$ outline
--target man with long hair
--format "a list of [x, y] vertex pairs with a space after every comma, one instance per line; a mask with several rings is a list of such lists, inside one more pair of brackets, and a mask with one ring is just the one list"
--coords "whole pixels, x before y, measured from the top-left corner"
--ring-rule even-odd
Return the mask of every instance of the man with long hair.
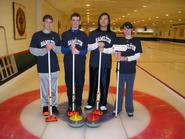
[[[98, 28], [90, 33], [89, 38], [89, 44], [98, 44], [96, 45], [92, 45], [92, 47], [88, 45], [88, 50], [90, 50], [91, 51], [90, 58], [89, 72], [90, 76], [90, 80], [89, 85], [90, 83], [89, 91], [88, 104], [84, 108], [88, 110], [94, 108], [96, 102], [96, 98], [98, 83], [98, 75], [99, 59], [99, 55], [101, 51], [102, 53], [101, 69], [100, 86], [100, 91], [101, 95], [100, 100], [100, 110], [102, 111], [106, 111], [107, 109], [106, 105], [107, 103], [108, 91], [110, 80], [111, 66], [112, 62], [112, 58], [111, 54], [106, 52], [106, 49], [111, 48], [114, 43], [116, 39], [116, 34], [110, 30], [110, 18], [109, 14], [105, 13], [103, 13], [99, 16], [98, 21]], [[99, 42], [103, 43], [101, 44], [101, 46]]]

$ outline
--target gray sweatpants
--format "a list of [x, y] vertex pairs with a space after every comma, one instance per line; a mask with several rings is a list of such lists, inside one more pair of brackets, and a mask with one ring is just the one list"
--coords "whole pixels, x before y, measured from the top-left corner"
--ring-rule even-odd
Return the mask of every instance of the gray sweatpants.
[[121, 74], [120, 72], [119, 82], [118, 97], [118, 112], [121, 112], [122, 110], [123, 101], [124, 91], [124, 85], [126, 82], [126, 89], [125, 104], [125, 108], [127, 113], [131, 113], [134, 112], [133, 101], [133, 87], [135, 78], [135, 74]]
[[[48, 73], [39, 73], [40, 85], [40, 92], [41, 104], [42, 108], [44, 106], [49, 106], [49, 98], [48, 100], [49, 92], [49, 84]], [[51, 105], [53, 106], [57, 106], [58, 92], [58, 77], [59, 73], [58, 71], [56, 72], [52, 72], [51, 75], [51, 102], [52, 100]]]

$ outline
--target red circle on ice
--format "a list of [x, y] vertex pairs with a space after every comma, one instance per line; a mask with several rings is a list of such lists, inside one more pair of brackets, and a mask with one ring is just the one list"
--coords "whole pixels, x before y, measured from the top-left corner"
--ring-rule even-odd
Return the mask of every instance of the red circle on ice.
[[[166, 102], [160, 99], [142, 92], [138, 91], [134, 91], [134, 99], [146, 107], [150, 114], [151, 118], [151, 120], [147, 127], [141, 132], [137, 135], [131, 138], [134, 139], [147, 138], [154, 139], [158, 138], [175, 139], [180, 139], [184, 138], [185, 134], [185, 120], [183, 116], [172, 106]], [[37, 139], [40, 137], [37, 137], [32, 134], [23, 127], [21, 123], [20, 118], [21, 113], [25, 106], [26, 106], [32, 102], [40, 97], [39, 92], [39, 90], [33, 90], [11, 98], [1, 103], [0, 104], [0, 112], [1, 116], [0, 121], [0, 139], [10, 139], [14, 138], [23, 139]], [[66, 86], [60, 86], [59, 88], [59, 92], [62, 93], [62, 92], [66, 92]], [[109, 92], [115, 94], [116, 90], [116, 87], [110, 87]], [[88, 90], [88, 86], [85, 86], [85, 90]]]

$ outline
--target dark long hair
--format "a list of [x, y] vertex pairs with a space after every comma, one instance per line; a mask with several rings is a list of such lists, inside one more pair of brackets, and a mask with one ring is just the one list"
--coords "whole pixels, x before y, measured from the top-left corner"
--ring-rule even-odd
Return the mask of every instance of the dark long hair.
[[98, 31], [100, 31], [100, 26], [101, 28], [100, 21], [101, 17], [104, 15], [106, 15], [108, 18], [108, 22], [107, 31], [109, 32], [113, 32], [111, 31], [110, 20], [110, 15], [108, 13], [104, 12], [105, 13], [101, 13], [98, 19]]

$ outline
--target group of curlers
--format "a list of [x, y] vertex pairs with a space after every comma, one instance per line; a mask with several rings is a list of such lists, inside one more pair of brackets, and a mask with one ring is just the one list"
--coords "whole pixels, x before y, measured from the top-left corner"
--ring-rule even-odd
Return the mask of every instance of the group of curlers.
[[[139, 39], [133, 37], [133, 33], [134, 27], [130, 22], [125, 22], [121, 27], [125, 37], [117, 38], [115, 33], [111, 31], [110, 21], [110, 17], [108, 13], [103, 13], [99, 16], [98, 21], [98, 28], [90, 33], [88, 37], [83, 31], [80, 30], [81, 16], [77, 13], [73, 13], [70, 18], [71, 22], [71, 28], [67, 31], [62, 34], [61, 39], [57, 33], [52, 31], [52, 27], [53, 19], [51, 15], [45, 15], [43, 18], [43, 29], [33, 34], [29, 49], [31, 54], [36, 57], [37, 68], [39, 76], [40, 82], [40, 92], [41, 104], [43, 108], [43, 115], [49, 115], [49, 105], [51, 105], [53, 113], [57, 115], [59, 112], [57, 108], [58, 82], [59, 70], [60, 70], [57, 55], [59, 53], [64, 53], [64, 61], [65, 81], [67, 88], [68, 104], [68, 108], [67, 112], [72, 111], [72, 81], [72, 60], [73, 60], [72, 56], [75, 55], [75, 110], [81, 113], [82, 97], [85, 75], [86, 53], [90, 50], [89, 75], [89, 95], [87, 104], [85, 107], [86, 111], [94, 108], [96, 104], [98, 84], [99, 54], [102, 53], [101, 62], [100, 93], [99, 109], [102, 111], [107, 111], [107, 101], [111, 70], [112, 62], [112, 54], [116, 55], [117, 62], [121, 63], [120, 64], [119, 73], [119, 81], [118, 96], [117, 111], [119, 114], [122, 110], [123, 99], [124, 93], [124, 85], [126, 85], [126, 89], [125, 106], [126, 111], [129, 117], [133, 116], [134, 109], [133, 104], [133, 87], [135, 78], [136, 68], [136, 63], [140, 56], [140, 53], [142, 53], [141, 43]], [[48, 51], [50, 51], [51, 75], [51, 104], [49, 104], [48, 97], [48, 87], [49, 89], [48, 80]], [[115, 50], [116, 46], [123, 47], [124, 51]], [[115, 111], [112, 112], [115, 114]]]

